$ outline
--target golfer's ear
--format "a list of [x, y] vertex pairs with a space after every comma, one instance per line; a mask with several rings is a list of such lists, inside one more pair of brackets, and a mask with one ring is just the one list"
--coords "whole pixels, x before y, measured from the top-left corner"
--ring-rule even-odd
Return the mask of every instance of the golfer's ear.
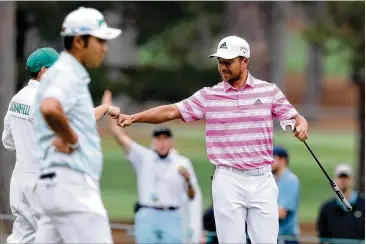
[[249, 60], [248, 58], [243, 58], [241, 64], [242, 67], [244, 68], [248, 66]]

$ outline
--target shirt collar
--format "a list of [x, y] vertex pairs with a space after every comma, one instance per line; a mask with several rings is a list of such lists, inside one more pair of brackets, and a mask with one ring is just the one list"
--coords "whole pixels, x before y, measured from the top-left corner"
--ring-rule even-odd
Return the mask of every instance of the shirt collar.
[[172, 162], [172, 153], [169, 153], [167, 157], [163, 159], [162, 160], [156, 152], [155, 151], [155, 156], [154, 161], [157, 162], [169, 163]]
[[58, 59], [65, 63], [70, 67], [72, 68], [72, 69], [80, 79], [81, 80], [87, 84], [90, 83], [91, 80], [89, 74], [85, 68], [74, 56], [69, 53], [65, 51], [62, 51]]
[[[249, 71], [248, 70], [248, 74], [245, 85], [242, 89], [245, 89], [245, 87], [250, 86], [250, 87], [254, 87], [254, 77], [252, 76], [251, 75]], [[228, 82], [224, 81], [223, 80], [224, 86], [224, 91], [227, 92], [230, 88], [237, 91], [238, 89], [235, 88], [231, 86]]]
[[28, 83], [28, 86], [37, 88], [39, 85], [39, 81], [32, 79], [30, 79]]

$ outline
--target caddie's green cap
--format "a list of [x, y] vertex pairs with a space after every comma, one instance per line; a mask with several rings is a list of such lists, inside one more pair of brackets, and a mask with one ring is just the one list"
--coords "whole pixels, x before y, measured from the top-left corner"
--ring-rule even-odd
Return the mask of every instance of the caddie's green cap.
[[55, 50], [51, 48], [40, 48], [42, 49], [38, 49], [31, 54], [28, 58], [26, 62], [26, 66], [28, 71], [32, 73], [35, 73], [40, 71], [42, 67], [46, 67], [47, 68], [51, 66], [55, 63], [59, 56], [59, 55], [56, 50]]

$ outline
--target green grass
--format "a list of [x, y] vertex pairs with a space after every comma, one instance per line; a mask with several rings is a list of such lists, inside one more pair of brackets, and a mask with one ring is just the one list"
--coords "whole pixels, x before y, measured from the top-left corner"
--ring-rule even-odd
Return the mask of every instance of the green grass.
[[[101, 181], [103, 199], [111, 219], [116, 220], [133, 218], [133, 205], [137, 198], [135, 173], [132, 167], [125, 159], [122, 149], [118, 147], [112, 138], [104, 138], [103, 143], [104, 155], [105, 159], [104, 170]], [[286, 133], [278, 131], [275, 134], [275, 143], [279, 143], [285, 146], [289, 149], [291, 159], [290, 166], [294, 173], [298, 174], [301, 184], [301, 194], [300, 217], [301, 221], [314, 221], [316, 217], [319, 206], [326, 198], [332, 196], [332, 191], [326, 179], [316, 163], [304, 145], [293, 137], [290, 132]], [[176, 149], [192, 160], [204, 197], [204, 206], [207, 207], [211, 202], [211, 182], [210, 177], [213, 171], [213, 167], [207, 159], [206, 155], [204, 139], [204, 128], [201, 124], [186, 125], [179, 124], [172, 126], [176, 136]], [[351, 132], [340, 132], [328, 131], [330, 132], [311, 131], [311, 135], [307, 142], [330, 175], [333, 175], [333, 171], [336, 164], [343, 162], [350, 162], [353, 166], [356, 161], [356, 135]], [[127, 133], [134, 139], [145, 146], [149, 146], [150, 140], [151, 125], [136, 125], [127, 129]]]

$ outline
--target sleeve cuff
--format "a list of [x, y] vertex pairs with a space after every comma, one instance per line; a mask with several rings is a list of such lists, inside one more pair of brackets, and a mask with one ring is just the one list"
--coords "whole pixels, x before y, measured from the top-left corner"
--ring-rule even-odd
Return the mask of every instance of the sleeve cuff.
[[190, 120], [188, 116], [184, 113], [184, 105], [182, 100], [181, 102], [175, 103], [175, 107], [176, 105], [181, 115], [183, 122], [190, 122]]
[[297, 111], [295, 108], [293, 108], [291, 109], [285, 114], [284, 114], [280, 120], [288, 120], [292, 118], [299, 113]]

